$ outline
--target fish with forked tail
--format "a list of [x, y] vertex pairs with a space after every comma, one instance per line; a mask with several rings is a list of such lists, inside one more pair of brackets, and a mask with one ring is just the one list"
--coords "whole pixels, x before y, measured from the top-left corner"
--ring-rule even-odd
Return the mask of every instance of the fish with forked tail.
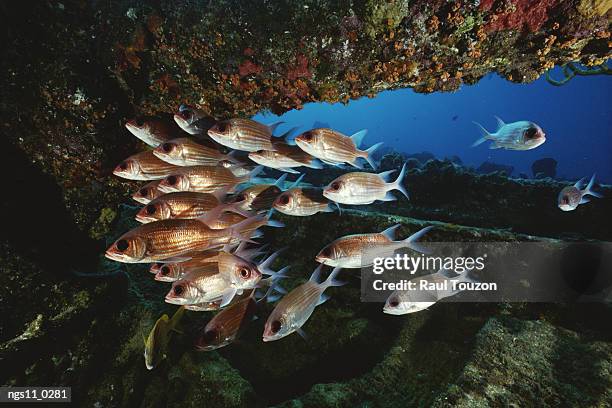
[[175, 331], [184, 313], [184, 307], [179, 307], [170, 320], [167, 314], [165, 314], [158, 319], [144, 342], [145, 347], [144, 352], [145, 364], [147, 369], [151, 370], [157, 366], [165, 357], [169, 341], [173, 330]]
[[365, 150], [360, 150], [358, 147], [367, 133], [367, 130], [362, 130], [349, 137], [332, 129], [326, 128], [319, 128], [310, 130], [299, 135], [295, 138], [295, 142], [302, 150], [328, 164], [335, 165], [346, 163], [358, 168], [364, 168], [358, 161], [359, 158], [365, 159], [372, 168], [376, 169], [377, 167], [372, 157], [372, 153], [383, 144], [378, 143]]
[[372, 255], [380, 256], [381, 253], [391, 253], [399, 248], [407, 247], [418, 252], [427, 253], [427, 250], [416, 242], [434, 227], [429, 226], [420, 230], [403, 240], [395, 241], [395, 233], [402, 224], [396, 224], [379, 233], [360, 234], [348, 235], [337, 239], [322, 249], [317, 255], [315, 260], [320, 263], [336, 267], [349, 268], [361, 268], [371, 266], [374, 256]]
[[338, 281], [336, 277], [342, 268], [334, 268], [326, 280], [320, 283], [318, 282], [323, 266], [321, 264], [312, 274], [309, 281], [295, 288], [280, 300], [266, 321], [263, 336], [263, 341], [268, 342], [278, 340], [296, 331], [305, 338], [305, 335], [301, 328], [311, 316], [316, 306], [320, 305], [330, 298], [323, 293], [328, 287], [337, 286], [341, 286], [346, 283]]
[[546, 141], [545, 134], [541, 128], [537, 124], [527, 121], [520, 121], [507, 124], [497, 116], [498, 128], [496, 132], [492, 133], [488, 132], [483, 126], [476, 122], [474, 122], [482, 132], [482, 137], [472, 144], [472, 147], [478, 146], [488, 140], [492, 141], [489, 149], [502, 149], [523, 151], [533, 149], [541, 145]]
[[322, 194], [327, 198], [340, 204], [359, 205], [371, 204], [377, 200], [384, 201], [393, 201], [397, 199], [391, 192], [391, 190], [398, 190], [408, 199], [408, 193], [403, 183], [406, 172], [406, 164], [404, 164], [397, 178], [394, 182], [388, 182], [388, 179], [395, 170], [386, 171], [378, 174], [362, 172], [353, 172], [344, 174], [334, 180], [325, 187]]
[[585, 197], [589, 195], [599, 199], [603, 195], [592, 190], [595, 183], [595, 175], [594, 173], [587, 185], [582, 191], [581, 187], [584, 182], [584, 178], [577, 181], [574, 185], [563, 188], [559, 194], [558, 199], [558, 207], [563, 211], [571, 211], [576, 209], [580, 204], [584, 204], [590, 202], [590, 197]]

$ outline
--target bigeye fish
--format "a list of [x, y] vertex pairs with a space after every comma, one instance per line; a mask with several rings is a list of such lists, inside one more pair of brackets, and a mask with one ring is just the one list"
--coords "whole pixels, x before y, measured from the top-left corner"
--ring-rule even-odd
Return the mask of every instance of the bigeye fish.
[[328, 164], [335, 165], [346, 163], [358, 168], [364, 168], [358, 161], [359, 157], [365, 159], [374, 170], [377, 166], [372, 158], [372, 153], [383, 144], [378, 143], [365, 150], [360, 150], [359, 147], [368, 130], [362, 130], [350, 136], [345, 135], [332, 129], [326, 128], [317, 128], [303, 133], [295, 138], [295, 142], [302, 150]]
[[460, 283], [477, 282], [468, 276], [469, 271], [467, 270], [460, 274], [455, 274], [451, 271], [446, 269], [441, 269], [437, 273], [413, 278], [408, 282], [414, 282], [414, 288], [420, 288], [421, 281], [427, 282], [427, 285], [435, 285], [441, 288], [447, 287], [439, 290], [429, 289], [409, 290], [392, 292], [388, 298], [383, 308], [383, 313], [394, 315], [402, 315], [425, 310], [437, 302], [444, 298], [452, 296], [462, 291], [458, 289], [453, 290], [450, 281], [452, 280]]
[[176, 126], [162, 119], [153, 117], [143, 117], [130, 120], [124, 126], [135, 136], [151, 147], [155, 147], [166, 141], [179, 136], [181, 132]]
[[[224, 307], [229, 304], [236, 295], [242, 294], [244, 290], [252, 289], [264, 284], [269, 287], [270, 282], [284, 276], [287, 266], [276, 272], [270, 269], [270, 265], [278, 255], [280, 251], [278, 251], [259, 264], [254, 263], [229, 253], [224, 254], [225, 259], [221, 260], [216, 264], [207, 264], [204, 268], [188, 273], [173, 283], [171, 288], [165, 298], [166, 303], [182, 305], [189, 304], [196, 304], [220, 300], [220, 307]], [[270, 275], [269, 280], [262, 282], [262, 274]]]
[[145, 364], [148, 370], [151, 370], [157, 366], [165, 357], [169, 341], [173, 330], [175, 331], [184, 313], [184, 307], [179, 307], [170, 320], [167, 314], [165, 314], [158, 319], [144, 342], [145, 347], [144, 352]]
[[196, 339], [195, 344], [196, 349], [202, 351], [211, 351], [228, 345], [234, 342], [248, 323], [254, 319], [258, 303], [269, 298], [270, 293], [275, 289], [284, 294], [284, 290], [279, 290], [274, 281], [264, 296], [260, 300], [255, 300], [256, 290], [245, 291], [239, 299], [237, 295], [233, 302], [213, 317], [206, 325]]
[[407, 247], [418, 252], [427, 253], [427, 250], [422, 247], [416, 242], [424, 236], [433, 227], [429, 226], [420, 230], [403, 240], [395, 241], [395, 233], [402, 224], [396, 224], [379, 233], [360, 234], [348, 235], [337, 239], [322, 249], [317, 255], [315, 259], [317, 262], [335, 267], [348, 268], [361, 268], [371, 266], [375, 256], [379, 256], [383, 253], [392, 253], [398, 249]]
[[[233, 149], [250, 152], [255, 152], [261, 150], [275, 150], [274, 142], [276, 138], [272, 135], [275, 130], [282, 122], [278, 122], [268, 126], [250, 119], [244, 119], [237, 118], [218, 122], [208, 130], [208, 134], [213, 140], [222, 145]], [[289, 134], [293, 129], [281, 136], [278, 136], [279, 140]]]
[[156, 157], [150, 150], [148, 150], [132, 155], [123, 161], [114, 169], [113, 174], [120, 177], [131, 180], [155, 180], [162, 179], [170, 174], [171, 174], [181, 168], [165, 162]]
[[301, 328], [311, 316], [316, 306], [320, 305], [330, 298], [323, 293], [328, 287], [335, 286], [342, 286], [346, 282], [341, 282], [335, 279], [342, 268], [334, 268], [327, 279], [321, 283], [318, 283], [323, 266], [321, 264], [312, 274], [309, 281], [295, 288], [280, 300], [266, 321], [263, 336], [263, 341], [268, 342], [278, 340], [296, 331], [303, 337], [306, 337]]
[[162, 195], [163, 193], [157, 189], [157, 187], [161, 181], [161, 179], [157, 179], [159, 180], [154, 180], [140, 187], [132, 196], [134, 200], [142, 204], [148, 204], [149, 202]]
[[[199, 219], [170, 219], [153, 222], [141, 225], [123, 235], [107, 249], [105, 256], [112, 260], [127, 263], [146, 263], [172, 259], [196, 251], [201, 251], [230, 244], [244, 239], [243, 230], [265, 219], [264, 215], [258, 215], [247, 219], [229, 228], [223, 229], [212, 229], [203, 221]], [[268, 221], [268, 225], [276, 222]]]
[[[193, 219], [203, 217], [210, 213], [219, 216], [225, 211], [229, 211], [241, 214], [244, 219], [251, 215], [243, 210], [235, 203], [223, 203], [219, 198], [226, 194], [221, 190], [214, 193], [180, 192], [167, 193], [153, 200], [143, 207], [136, 215], [136, 220], [142, 223], [146, 223], [166, 219]], [[216, 220], [216, 217], [210, 215], [209, 219]]]
[[323, 196], [323, 190], [319, 188], [291, 188], [278, 196], [273, 203], [273, 208], [283, 214], [295, 216], [310, 216], [320, 212], [333, 212], [335, 207], [340, 207]]
[[192, 135], [206, 134], [209, 128], [213, 126], [216, 122], [214, 118], [207, 114], [203, 111], [191, 106], [182, 104], [179, 108], [179, 111], [174, 115], [174, 119], [178, 126], [184, 131]]
[[[271, 208], [276, 198], [283, 192], [282, 187], [288, 174], [284, 174], [272, 184], [266, 184], [262, 183], [253, 185], [242, 190], [229, 199], [229, 202], [235, 203], [240, 206], [243, 210], [252, 210], [257, 211], [262, 210], [266, 210]], [[303, 179], [303, 175], [291, 184], [296, 186]]]
[[195, 344], [196, 349], [200, 351], [211, 351], [225, 346], [235, 341], [239, 334], [255, 315], [257, 304], [254, 298], [255, 290], [246, 291], [247, 297], [234, 302], [214, 316], [206, 325], [196, 339]]
[[527, 121], [520, 121], [506, 124], [502, 119], [496, 117], [498, 127], [496, 132], [490, 134], [480, 123], [474, 122], [480, 129], [483, 136], [471, 145], [473, 147], [477, 146], [488, 140], [494, 142], [488, 147], [491, 149], [499, 149], [516, 150], [520, 151], [533, 149], [541, 145], [546, 141], [545, 134], [541, 128], [535, 123]]
[[576, 182], [573, 186], [569, 186], [562, 189], [558, 196], [558, 207], [563, 211], [571, 211], [577, 208], [581, 204], [589, 202], [590, 198], [584, 196], [589, 195], [600, 199], [602, 195], [592, 190], [595, 183], [595, 175], [594, 173], [589, 182], [584, 190], [580, 190], [584, 182], [584, 178]]
[[[155, 274], [155, 280], [165, 282], [173, 282], [179, 279], [184, 275], [191, 272], [206, 268], [208, 264], [213, 264], [218, 263], [220, 251], [216, 250], [214, 251], [204, 251], [190, 256], [190, 259], [180, 262], [158, 263], [151, 265], [150, 272]], [[262, 248], [246, 248], [243, 241], [233, 253], [241, 258], [252, 261], [255, 258], [263, 253]]]
[[249, 153], [248, 157], [256, 163], [267, 167], [294, 174], [300, 173], [292, 168], [303, 166], [315, 169], [323, 169], [323, 164], [319, 160], [313, 157], [298, 147], [279, 142], [275, 144], [275, 151], [263, 150]]
[[221, 160], [217, 165], [225, 168], [229, 170], [237, 177], [243, 177], [249, 174], [252, 170], [257, 167], [247, 165], [243, 163], [239, 163], [235, 161], [227, 160]]
[[215, 165], [223, 160], [234, 161], [233, 157], [221, 153], [217, 148], [212, 145], [208, 146], [203, 143], [199, 143], [192, 139], [188, 138], [177, 138], [162, 143], [153, 150], [153, 154], [160, 159], [168, 163], [178, 166]]
[[252, 170], [249, 174], [239, 177], [234, 175], [231, 170], [220, 166], [191, 166], [189, 167], [176, 167], [174, 172], [163, 179], [158, 186], [159, 191], [166, 193], [181, 191], [188, 191], [206, 193], [211, 193], [221, 189], [229, 189], [233, 188], [237, 185], [249, 181], [262, 171], [263, 167], [259, 166]]
[[394, 182], [388, 182], [390, 175], [397, 170], [386, 171], [378, 174], [362, 172], [353, 172], [344, 174], [334, 180], [325, 187], [322, 194], [327, 198], [333, 201], [341, 204], [360, 205], [371, 204], [377, 200], [384, 201], [393, 201], [397, 199], [391, 192], [391, 190], [398, 190], [408, 199], [408, 193], [403, 183], [406, 172], [406, 164], [404, 164], [399, 175]]

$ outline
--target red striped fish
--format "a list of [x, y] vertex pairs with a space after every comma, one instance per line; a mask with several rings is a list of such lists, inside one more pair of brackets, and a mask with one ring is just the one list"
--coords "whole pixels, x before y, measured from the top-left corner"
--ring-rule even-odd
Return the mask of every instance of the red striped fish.
[[122, 162], [114, 169], [113, 174], [126, 179], [135, 180], [153, 180], [162, 179], [168, 175], [176, 171], [181, 168], [165, 162], [156, 157], [150, 150], [148, 150], [136, 154], [129, 157]]
[[190, 138], [177, 138], [162, 143], [153, 150], [153, 154], [160, 159], [168, 163], [178, 166], [214, 165], [223, 160], [235, 160], [231, 157], [220, 152], [210, 141], [208, 146], [203, 143], [199, 143]]
[[165, 178], [158, 186], [159, 190], [166, 193], [180, 191], [188, 191], [206, 193], [210, 193], [222, 189], [231, 189], [240, 183], [247, 182], [262, 170], [261, 166], [254, 169], [247, 175], [241, 177], [235, 176], [231, 170], [220, 166], [191, 166], [189, 167], [178, 167], [177, 170]]
[[268, 126], [250, 119], [236, 118], [219, 122], [213, 126], [208, 130], [208, 134], [213, 140], [222, 145], [233, 149], [251, 152], [262, 150], [275, 150], [273, 139], [273, 131], [283, 122], [279, 122]]
[[162, 195], [163, 193], [157, 189], [157, 187], [161, 180], [154, 180], [140, 187], [132, 196], [134, 200], [142, 204], [148, 204], [149, 202]]
[[273, 208], [286, 215], [299, 216], [310, 216], [322, 212], [333, 212], [335, 204], [323, 196], [323, 189], [315, 188], [293, 188], [284, 192], [277, 197], [273, 204]]

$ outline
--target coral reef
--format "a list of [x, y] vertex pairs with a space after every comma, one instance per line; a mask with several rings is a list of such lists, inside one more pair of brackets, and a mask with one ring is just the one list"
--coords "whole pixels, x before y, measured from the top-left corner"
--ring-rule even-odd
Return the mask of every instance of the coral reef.
[[77, 228], [97, 239], [102, 211], [123, 200], [133, 185], [108, 176], [114, 164], [138, 149], [137, 142], [121, 126], [128, 117], [174, 111], [182, 103], [193, 104], [216, 117], [251, 115], [266, 110], [280, 113], [314, 101], [341, 102], [395, 88], [412, 87], [416, 92], [454, 91], [463, 83], [472, 85], [489, 72], [496, 72], [514, 82], [530, 82], [555, 65], [579, 62], [587, 67], [599, 66], [610, 56], [609, 3], [604, 1], [503, 1], [461, 2], [397, 1], [319, 2], [312, 4], [291, 0], [270, 3], [242, 2], [238, 7], [227, 1], [155, 1], [65, 2], [7, 3], [0, 6], [5, 26], [1, 65], [5, 78], [0, 83], [2, 132], [6, 141], [26, 153], [28, 160], [55, 180]]
[[508, 176], [512, 174], [514, 170], [514, 166], [500, 164], [486, 161], [481, 164], [476, 170], [478, 173], [485, 174], [489, 174], [495, 172], [500, 172]]

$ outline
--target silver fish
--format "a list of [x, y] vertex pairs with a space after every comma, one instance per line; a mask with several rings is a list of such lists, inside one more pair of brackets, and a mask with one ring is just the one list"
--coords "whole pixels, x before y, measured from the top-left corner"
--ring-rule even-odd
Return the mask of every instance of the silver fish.
[[473, 147], [477, 146], [490, 139], [493, 143], [488, 147], [491, 149], [498, 149], [517, 150], [521, 151], [533, 149], [541, 145], [546, 141], [545, 134], [541, 128], [535, 123], [527, 121], [520, 121], [506, 124], [502, 119], [496, 117], [498, 125], [497, 131], [493, 133], [488, 132], [483, 126], [476, 122], [474, 122], [480, 129], [483, 136], [471, 145]]
[[584, 196], [589, 195], [600, 199], [602, 195], [592, 190], [595, 183], [595, 175], [594, 173], [589, 182], [584, 190], [580, 189], [584, 181], [584, 178], [577, 181], [574, 185], [563, 188], [559, 194], [558, 199], [558, 207], [563, 211], [571, 211], [577, 208], [581, 204], [589, 202], [590, 198]]

